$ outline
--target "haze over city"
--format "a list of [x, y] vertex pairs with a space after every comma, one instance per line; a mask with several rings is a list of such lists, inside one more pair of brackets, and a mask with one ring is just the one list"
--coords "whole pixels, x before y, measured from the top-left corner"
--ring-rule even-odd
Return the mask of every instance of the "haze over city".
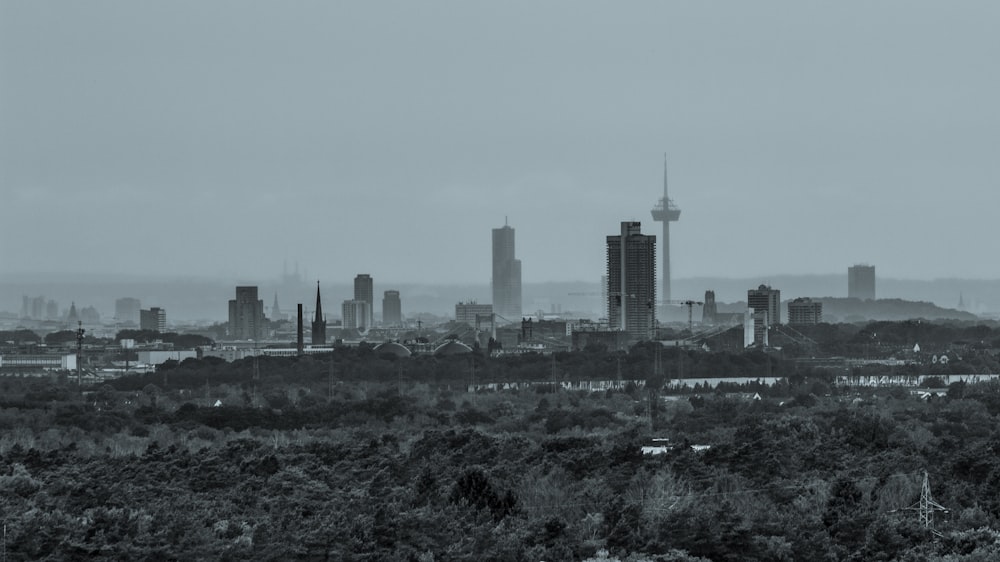
[[682, 2], [677, 0], [500, 2], [273, 0], [0, 0], [0, 560], [549, 560], [590, 562], [834, 560], [1000, 561], [1000, 264], [993, 254], [1000, 189], [1000, 3], [978, 0]]
[[763, 276], [841, 272], [851, 263], [876, 263], [881, 277], [927, 279], [942, 277], [1000, 278], [1000, 267], [982, 244], [992, 238], [1000, 175], [1000, 81], [993, 69], [1000, 52], [993, 27], [1000, 8], [991, 2], [765, 3], [631, 3], [626, 7], [594, 2], [488, 4], [398, 3], [7, 2], [0, 5], [0, 265], [4, 275], [70, 274], [241, 279], [272, 278], [285, 260], [302, 263], [310, 276], [347, 282], [359, 271], [390, 282], [489, 283], [489, 230], [508, 222], [516, 228], [525, 282], [597, 280], [605, 268], [604, 236], [616, 232], [620, 220], [639, 220], [648, 234], [659, 232], [648, 213], [662, 192], [663, 154], [668, 156], [671, 196], [684, 212], [670, 233], [674, 278]]

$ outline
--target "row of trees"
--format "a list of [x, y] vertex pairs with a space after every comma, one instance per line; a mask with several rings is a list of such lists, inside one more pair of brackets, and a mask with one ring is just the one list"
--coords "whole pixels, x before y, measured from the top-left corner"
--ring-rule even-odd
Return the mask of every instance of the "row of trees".
[[[744, 400], [720, 394], [669, 402], [651, 401], [643, 388], [593, 394], [531, 391], [473, 394], [441, 391], [430, 387], [344, 383], [328, 398], [310, 400], [307, 388], [262, 385], [261, 392], [295, 394], [281, 408], [174, 404], [153, 387], [141, 392], [98, 389], [82, 402], [71, 391], [57, 397], [29, 393], [1, 405], [0, 423], [0, 504], [8, 523], [7, 549], [11, 559], [59, 559], [76, 557], [265, 559], [324, 558], [345, 560], [522, 559], [578, 560], [608, 556], [636, 560], [986, 560], [1000, 555], [1000, 502], [994, 493], [1000, 477], [998, 415], [986, 402], [1000, 396], [998, 385], [968, 385], [958, 394], [929, 403], [892, 392], [860, 400], [818, 397], [812, 401]], [[936, 500], [951, 510], [936, 520], [940, 541], [907, 509], [918, 501], [924, 471], [928, 470]], [[640, 448], [650, 436], [669, 437], [674, 449], [662, 455], [642, 456]]]

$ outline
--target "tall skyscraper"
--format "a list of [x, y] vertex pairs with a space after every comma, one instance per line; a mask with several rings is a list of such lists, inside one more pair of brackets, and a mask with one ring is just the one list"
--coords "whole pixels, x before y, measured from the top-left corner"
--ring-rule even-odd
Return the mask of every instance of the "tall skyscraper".
[[522, 315], [522, 292], [521, 261], [515, 258], [515, 230], [506, 224], [502, 228], [492, 229], [492, 281], [493, 311], [508, 322], [520, 322]]
[[312, 345], [324, 345], [326, 342], [326, 332], [327, 322], [323, 314], [320, 293], [319, 281], [317, 281], [316, 301], [315, 308], [314, 319], [312, 322], [311, 341]]
[[395, 290], [386, 290], [383, 297], [382, 310], [383, 317], [382, 322], [384, 326], [398, 326], [402, 324], [401, 303], [399, 291]]
[[118, 323], [126, 325], [139, 325], [141, 305], [140, 300], [135, 298], [120, 298], [115, 301], [115, 317]]
[[657, 241], [655, 236], [641, 234], [641, 222], [621, 222], [621, 235], [607, 236], [608, 317], [611, 329], [625, 331], [631, 340], [648, 340], [654, 337], [656, 302], [655, 246]]
[[876, 300], [876, 290], [875, 267], [870, 265], [863, 265], [859, 264], [848, 268], [848, 298], [855, 298], [863, 300]]
[[258, 298], [258, 286], [236, 286], [236, 299], [229, 300], [229, 337], [239, 340], [260, 340], [265, 337], [264, 314], [264, 308], [263, 301]]
[[762, 284], [756, 289], [749, 289], [747, 298], [748, 308], [752, 309], [756, 312], [766, 312], [765, 327], [781, 323], [780, 290], [774, 289], [767, 285]]
[[764, 346], [768, 346], [768, 329], [775, 324], [781, 324], [781, 291], [774, 289], [767, 285], [762, 285], [754, 289], [748, 289], [747, 294], [747, 312], [753, 323], [753, 342]]
[[662, 299], [671, 301], [671, 272], [669, 226], [670, 222], [678, 221], [681, 211], [668, 196], [667, 181], [667, 167], [666, 154], [664, 157], [663, 196], [651, 211], [653, 220], [663, 223], [663, 237], [661, 241], [662, 249], [662, 280], [663, 286]]
[[363, 325], [369, 328], [373, 326], [373, 313], [374, 301], [373, 278], [368, 274], [358, 274], [354, 280], [354, 300], [368, 303], [367, 310], [367, 315], [364, 319]]

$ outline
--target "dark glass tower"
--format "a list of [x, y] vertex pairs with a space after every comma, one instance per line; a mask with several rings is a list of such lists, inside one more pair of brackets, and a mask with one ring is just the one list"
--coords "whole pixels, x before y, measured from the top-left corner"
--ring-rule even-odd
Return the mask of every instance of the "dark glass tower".
[[499, 316], [498, 320], [502, 322], [520, 322], [522, 315], [522, 296], [521, 263], [515, 256], [515, 230], [506, 224], [502, 228], [492, 229], [492, 283], [493, 311]]

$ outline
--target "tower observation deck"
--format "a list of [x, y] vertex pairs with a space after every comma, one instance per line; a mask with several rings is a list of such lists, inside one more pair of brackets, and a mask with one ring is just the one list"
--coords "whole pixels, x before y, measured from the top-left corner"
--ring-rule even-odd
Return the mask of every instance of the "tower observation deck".
[[665, 154], [664, 161], [663, 196], [651, 210], [653, 220], [663, 224], [662, 250], [663, 248], [662, 269], [663, 290], [661, 299], [666, 300], [672, 300], [671, 287], [670, 249], [669, 226], [670, 222], [678, 221], [680, 216], [680, 210], [668, 196], [667, 173], [667, 163]]

